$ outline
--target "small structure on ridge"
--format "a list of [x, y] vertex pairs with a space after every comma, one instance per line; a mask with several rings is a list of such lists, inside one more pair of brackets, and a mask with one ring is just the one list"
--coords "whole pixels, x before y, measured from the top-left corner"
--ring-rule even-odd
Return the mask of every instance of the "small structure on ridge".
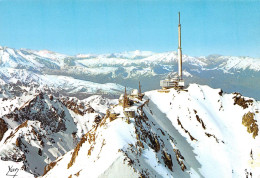
[[123, 106], [123, 108], [130, 107], [131, 103], [127, 95], [126, 88], [125, 86], [125, 91], [123, 95], [122, 93], [119, 99], [119, 105]]
[[141, 91], [141, 85], [139, 80], [139, 90], [135, 89], [132, 90], [130, 96], [130, 98], [134, 98], [138, 99], [142, 101], [142, 99], [144, 95]]

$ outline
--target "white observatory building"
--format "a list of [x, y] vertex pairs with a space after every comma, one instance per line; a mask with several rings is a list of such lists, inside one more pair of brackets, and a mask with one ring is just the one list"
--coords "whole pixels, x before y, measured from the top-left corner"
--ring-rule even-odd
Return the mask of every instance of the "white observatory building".
[[179, 11], [179, 16], [178, 33], [178, 74], [173, 75], [175, 76], [168, 75], [166, 79], [160, 81], [160, 86], [164, 89], [173, 88], [180, 89], [184, 87], [184, 81], [182, 77], [182, 57], [181, 40], [181, 30], [180, 17], [180, 13]]

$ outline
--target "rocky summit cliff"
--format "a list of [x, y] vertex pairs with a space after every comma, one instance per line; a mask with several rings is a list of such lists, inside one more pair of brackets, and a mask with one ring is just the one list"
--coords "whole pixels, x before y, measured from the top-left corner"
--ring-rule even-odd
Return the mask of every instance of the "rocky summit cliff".
[[[129, 107], [124, 108], [117, 100], [111, 100], [98, 96], [93, 96], [81, 101], [74, 99], [53, 97], [52, 100], [48, 94], [36, 94], [17, 110], [13, 110], [10, 114], [1, 116], [1, 127], [6, 128], [0, 144], [1, 164], [18, 162], [21, 167], [20, 174], [47, 177], [172, 177], [258, 177], [260, 173], [260, 149], [259, 126], [260, 116], [259, 112], [260, 102], [237, 93], [228, 94], [219, 89], [213, 89], [207, 86], [191, 84], [188, 88], [182, 91], [171, 89], [165, 92], [152, 91], [146, 92], [142, 100], [129, 96]], [[34, 115], [25, 120], [21, 118], [23, 112], [34, 113], [36, 103], [39, 107], [39, 116]], [[20, 113], [18, 117], [14, 119], [14, 113]], [[46, 116], [46, 111], [53, 114]], [[53, 122], [47, 123], [50, 118]]]

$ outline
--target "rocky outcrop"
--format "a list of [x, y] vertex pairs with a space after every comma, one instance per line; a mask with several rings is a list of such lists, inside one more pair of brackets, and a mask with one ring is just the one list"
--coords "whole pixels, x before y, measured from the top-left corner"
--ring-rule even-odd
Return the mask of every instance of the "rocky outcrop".
[[252, 133], [253, 138], [255, 138], [258, 134], [259, 129], [258, 126], [257, 122], [254, 118], [255, 114], [250, 112], [249, 112], [245, 114], [244, 114], [242, 119], [242, 123], [246, 128], [247, 126], [247, 131], [248, 133]]
[[49, 96], [47, 94], [39, 93], [39, 94], [35, 96], [32, 100], [27, 101], [23, 106], [16, 110], [4, 116], [2, 116], [6, 118], [19, 123], [22, 123], [28, 120], [36, 121], [40, 121], [43, 125], [45, 127], [50, 129], [55, 132], [62, 131], [60, 130], [64, 131], [66, 130], [65, 121], [65, 112], [66, 108], [60, 103], [59, 103], [57, 99], [53, 100], [54, 99], [50, 100]]
[[8, 129], [8, 127], [4, 120], [2, 119], [0, 119], [0, 142], [2, 140], [3, 136]]
[[252, 105], [253, 101], [254, 100], [250, 99], [246, 100], [240, 93], [233, 93], [236, 95], [233, 97], [234, 101], [234, 105], [238, 105], [242, 107], [244, 109], [248, 108], [249, 105]]

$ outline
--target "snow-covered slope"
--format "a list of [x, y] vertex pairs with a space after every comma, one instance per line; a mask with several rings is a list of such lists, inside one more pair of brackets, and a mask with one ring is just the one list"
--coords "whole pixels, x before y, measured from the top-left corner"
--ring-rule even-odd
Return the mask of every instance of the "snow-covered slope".
[[222, 89], [213, 89], [207, 86], [194, 84], [184, 91], [177, 91], [172, 89], [167, 93], [155, 91], [146, 92], [144, 101], [134, 100], [136, 103], [125, 111], [131, 110], [135, 112], [135, 116], [127, 116], [123, 111], [122, 106], [116, 105], [111, 107], [105, 116], [94, 125], [82, 138], [78, 145], [71, 151], [60, 157], [45, 168], [45, 175], [42, 177], [55, 177], [59, 176], [66, 177], [144, 177], [234, 177], [258, 177], [260, 174], [260, 140], [258, 135], [260, 116], [259, 111], [260, 107], [260, 103], [250, 98], [244, 97], [237, 93], [229, 94], [223, 93]]
[[[145, 109], [150, 118], [155, 118], [159, 125], [162, 125], [167, 132], [176, 139], [176, 146], [181, 150], [186, 161], [193, 166], [199, 173], [205, 177], [244, 177], [252, 173], [254, 178], [260, 175], [260, 139], [258, 135], [260, 116], [259, 112], [260, 106], [260, 102], [250, 98], [244, 97], [237, 93], [231, 94], [225, 94], [219, 89], [213, 89], [207, 86], [202, 86], [193, 84], [186, 91], [178, 92], [173, 90], [169, 93], [159, 93], [155, 91], [146, 93], [147, 97], [150, 99], [149, 106]], [[177, 132], [180, 137], [175, 137]], [[153, 111], [149, 115], [149, 110]]]
[[[8, 98], [2, 98], [1, 108], [0, 129], [0, 155], [1, 159], [0, 164], [10, 163], [9, 165], [20, 170], [19, 172], [25, 171], [37, 176], [44, 174], [44, 167], [48, 164], [69, 151], [74, 148], [82, 136], [87, 133], [96, 119], [100, 118], [104, 115], [102, 106], [96, 107], [95, 106], [103, 102], [103, 107], [107, 107], [111, 104], [107, 100], [99, 96], [93, 96], [89, 99], [97, 103], [93, 105], [94, 109], [88, 102], [81, 101], [76, 98], [62, 97], [57, 98], [51, 94], [47, 94], [40, 90], [35, 90], [27, 91], [27, 87], [24, 87], [24, 93], [15, 96], [9, 95]], [[23, 173], [18, 173], [20, 177]], [[20, 162], [16, 164], [11, 162]], [[2, 176], [4, 172], [0, 171]]]
[[138, 177], [142, 176], [151, 177], [168, 177], [172, 175], [180, 176], [182, 175], [187, 176], [190, 174], [181, 171], [186, 169], [183, 159], [180, 152], [175, 146], [173, 139], [158, 126], [149, 120], [142, 112], [142, 107], [147, 103], [146, 100], [140, 101], [136, 100], [137, 102], [130, 109], [136, 113], [136, 117], [126, 117], [121, 106], [117, 105], [113, 106], [110, 110], [116, 113], [117, 117], [113, 118], [109, 113], [94, 125], [90, 131], [84, 135], [74, 150], [71, 151], [59, 158], [48, 166], [45, 167], [45, 173], [44, 177], [67, 177], [71, 176], [88, 177]]

